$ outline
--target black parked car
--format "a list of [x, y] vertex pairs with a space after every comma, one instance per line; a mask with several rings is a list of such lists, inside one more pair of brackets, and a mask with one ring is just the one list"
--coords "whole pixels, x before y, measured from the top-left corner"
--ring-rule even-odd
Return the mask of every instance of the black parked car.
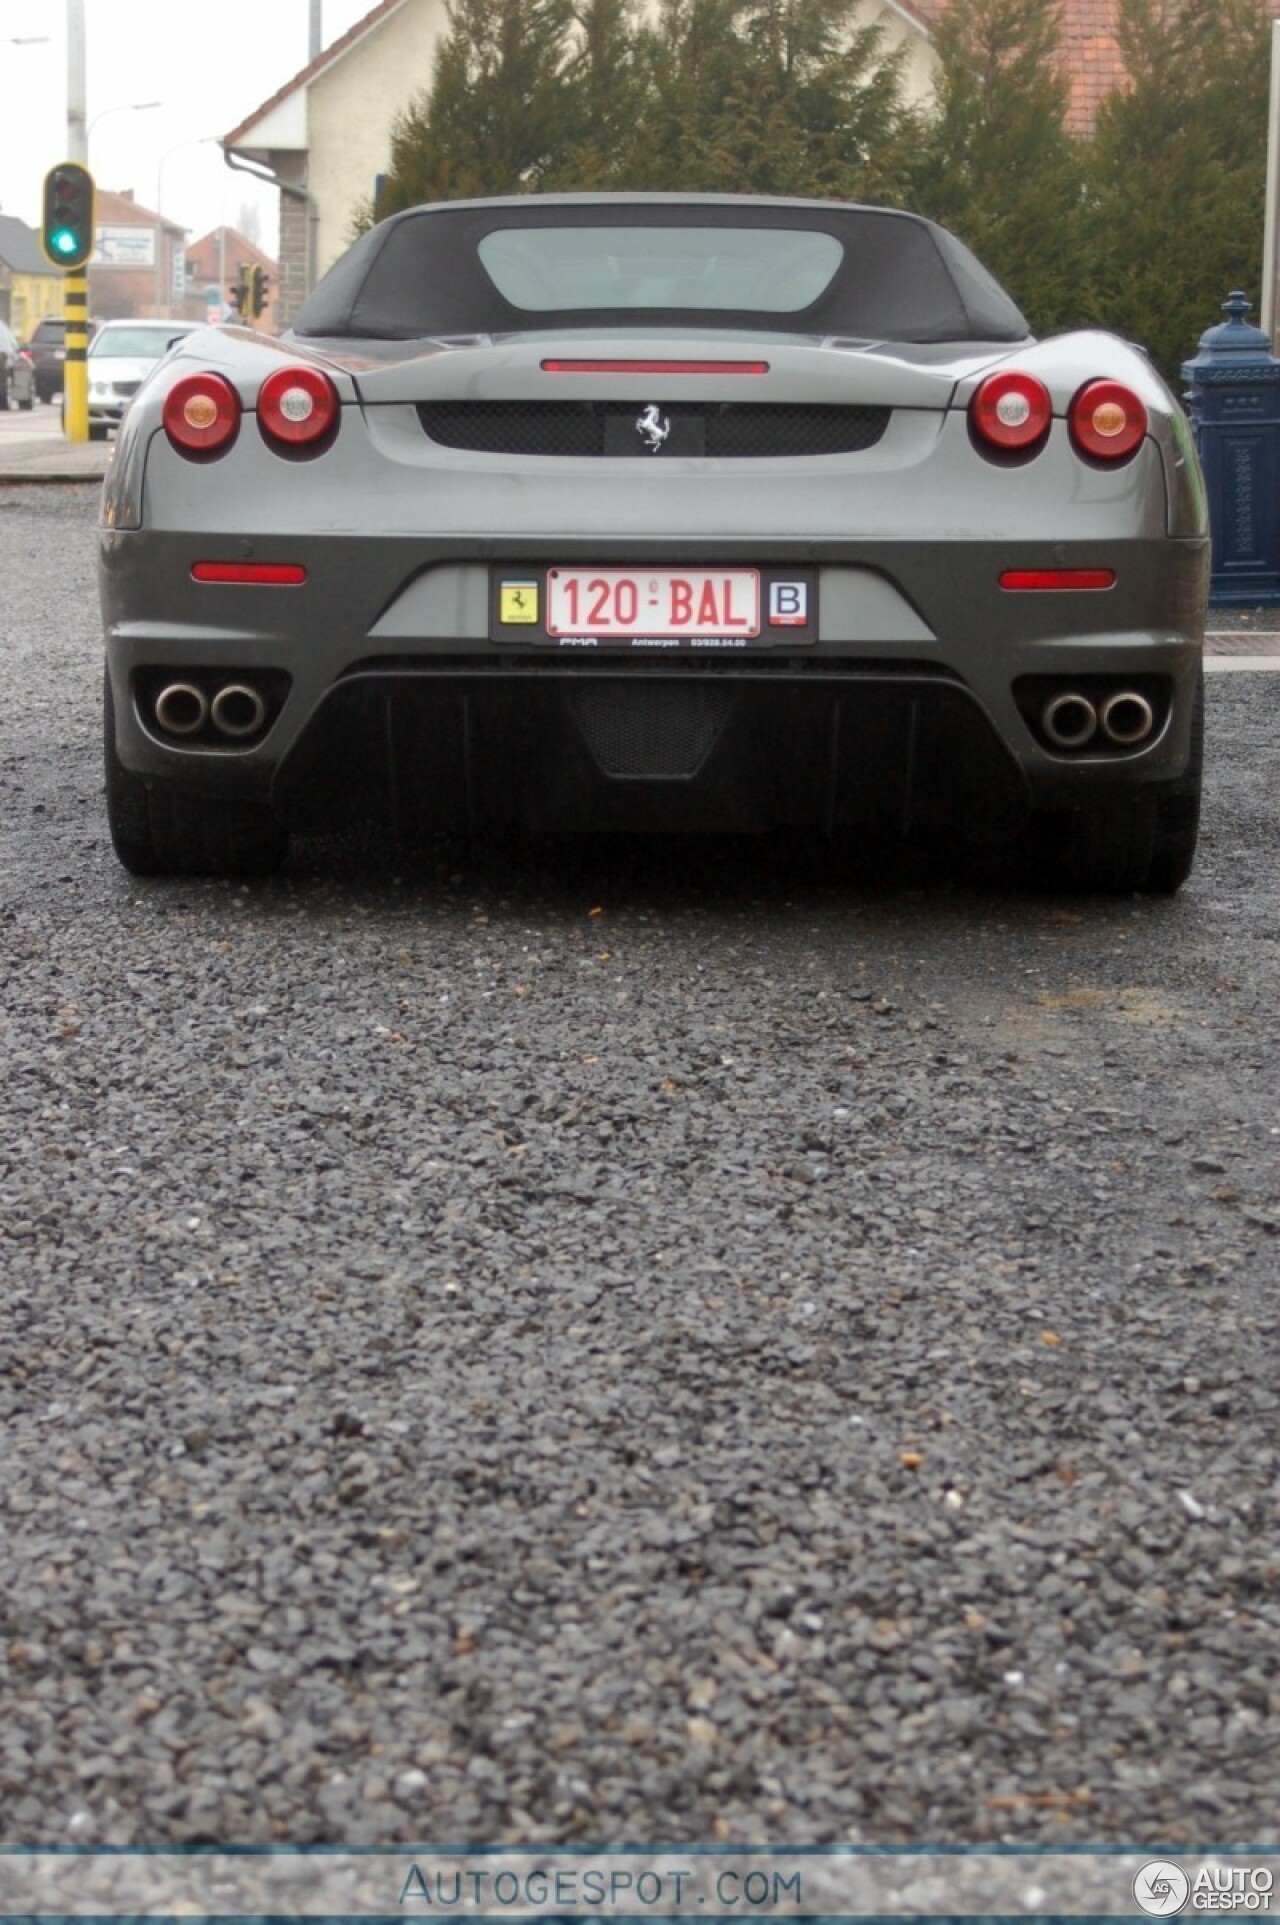
[[[63, 390], [63, 367], [65, 360], [65, 339], [66, 323], [63, 317], [48, 316], [39, 321], [26, 348], [35, 370], [35, 393], [40, 400], [49, 402]], [[88, 324], [88, 334], [91, 339], [98, 325], [91, 320]]]

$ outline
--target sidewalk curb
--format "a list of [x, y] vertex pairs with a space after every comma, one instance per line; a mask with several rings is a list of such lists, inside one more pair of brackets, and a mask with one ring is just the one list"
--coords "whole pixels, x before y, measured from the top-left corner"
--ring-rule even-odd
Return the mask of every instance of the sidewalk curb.
[[59, 483], [101, 484], [105, 477], [105, 471], [67, 470], [52, 471], [44, 469], [29, 471], [0, 471], [0, 486], [27, 485], [37, 485]]

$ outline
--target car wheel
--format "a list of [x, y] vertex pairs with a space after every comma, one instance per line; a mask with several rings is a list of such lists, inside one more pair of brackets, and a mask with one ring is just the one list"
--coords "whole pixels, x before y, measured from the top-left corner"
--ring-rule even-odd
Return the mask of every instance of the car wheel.
[[1204, 721], [1204, 690], [1202, 674], [1194, 699], [1188, 766], [1177, 786], [1156, 797], [1141, 795], [1118, 799], [1075, 815], [1055, 851], [1054, 881], [1080, 891], [1175, 893], [1191, 872], [1197, 847], [1202, 781]]
[[108, 429], [104, 425], [91, 423], [88, 428], [88, 440], [93, 441], [106, 441], [108, 434]]
[[1092, 893], [1131, 893], [1145, 888], [1155, 851], [1156, 813], [1152, 798], [1139, 794], [1078, 811], [1068, 820], [1059, 849], [1054, 880], [1069, 890]]
[[1198, 839], [1202, 785], [1204, 729], [1204, 679], [1202, 670], [1197, 687], [1192, 714], [1190, 746], [1187, 770], [1179, 785], [1161, 798], [1157, 820], [1155, 846], [1145, 888], [1156, 893], [1174, 893], [1187, 878], [1193, 865]]
[[32, 412], [34, 404], [34, 399], [32, 395], [28, 394], [27, 399], [19, 401], [18, 405], [19, 411]]
[[114, 702], [108, 676], [104, 696], [104, 750], [107, 817], [113, 846], [122, 865], [136, 876], [191, 875], [242, 877], [269, 874], [280, 867], [287, 853], [288, 835], [267, 806], [238, 800], [223, 800], [152, 785], [122, 766], [116, 748]]
[[147, 785], [141, 778], [126, 770], [120, 762], [116, 750], [114, 705], [109, 680], [106, 685], [104, 708], [104, 740], [105, 786], [108, 822], [112, 843], [119, 860], [134, 875], [160, 874], [162, 866], [151, 835]]

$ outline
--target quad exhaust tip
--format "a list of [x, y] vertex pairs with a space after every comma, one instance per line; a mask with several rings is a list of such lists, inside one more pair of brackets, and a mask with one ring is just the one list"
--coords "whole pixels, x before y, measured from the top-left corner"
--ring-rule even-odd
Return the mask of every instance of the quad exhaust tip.
[[209, 715], [213, 724], [223, 735], [235, 739], [241, 739], [255, 734], [262, 726], [266, 716], [266, 705], [258, 691], [246, 683], [229, 683], [221, 688], [213, 698]]
[[1100, 726], [1110, 740], [1120, 746], [1136, 746], [1150, 735], [1154, 726], [1154, 713], [1151, 703], [1140, 692], [1125, 690], [1111, 695], [1102, 705], [1099, 716]]
[[1042, 724], [1045, 734], [1055, 746], [1065, 749], [1083, 748], [1096, 734], [1099, 721], [1098, 713], [1093, 704], [1086, 696], [1073, 692], [1063, 692], [1054, 697], [1046, 704], [1042, 714]]
[[1135, 748], [1151, 736], [1155, 726], [1155, 710], [1147, 697], [1134, 690], [1119, 690], [1105, 698], [1099, 705], [1081, 691], [1065, 690], [1051, 698], [1041, 711], [1041, 725], [1045, 735], [1055, 747], [1068, 751], [1084, 749], [1100, 732], [1108, 743], [1118, 748]]
[[246, 740], [260, 732], [267, 719], [267, 704], [261, 693], [249, 683], [229, 682], [218, 688], [211, 700], [204, 688], [195, 683], [178, 681], [165, 685], [155, 698], [153, 712], [157, 727], [170, 737], [185, 738], [197, 735], [209, 725], [222, 736], [232, 741]]
[[209, 716], [209, 701], [203, 690], [193, 683], [176, 682], [164, 687], [156, 698], [154, 711], [157, 724], [167, 734], [183, 737], [195, 734], [204, 726]]

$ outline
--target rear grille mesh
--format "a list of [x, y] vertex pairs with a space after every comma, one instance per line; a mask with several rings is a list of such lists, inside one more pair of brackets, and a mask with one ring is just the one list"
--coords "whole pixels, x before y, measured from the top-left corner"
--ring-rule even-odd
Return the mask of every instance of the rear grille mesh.
[[[531, 457], [629, 455], [653, 459], [635, 426], [642, 409], [634, 403], [504, 401], [423, 403], [417, 410], [424, 430], [436, 444], [470, 451]], [[882, 438], [890, 417], [889, 408], [873, 406], [767, 403], [702, 403], [662, 408], [673, 429], [666, 452], [710, 458], [779, 458], [855, 453], [872, 448]]]
[[571, 704], [579, 729], [602, 770], [613, 777], [686, 778], [695, 774], [716, 742], [734, 703], [730, 690], [693, 684], [683, 686], [658, 683], [648, 686], [624, 683], [613, 687], [588, 685], [573, 692]]

